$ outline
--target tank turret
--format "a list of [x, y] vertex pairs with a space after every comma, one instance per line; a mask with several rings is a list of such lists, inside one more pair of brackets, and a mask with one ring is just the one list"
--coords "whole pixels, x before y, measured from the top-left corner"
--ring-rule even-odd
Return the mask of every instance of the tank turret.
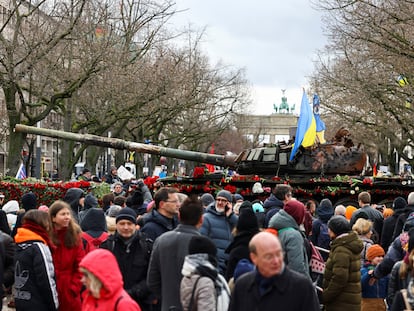
[[226, 167], [236, 170], [240, 175], [250, 175], [271, 176], [318, 175], [322, 174], [327, 175], [360, 175], [366, 163], [366, 155], [362, 145], [354, 146], [349, 137], [349, 132], [337, 133], [333, 143], [317, 145], [313, 147], [299, 149], [292, 161], [289, 161], [292, 145], [279, 144], [269, 147], [264, 147], [245, 150], [238, 155], [220, 155], [183, 150], [127, 141], [119, 139], [87, 134], [82, 134], [35, 127], [18, 124], [15, 128], [15, 132], [21, 132], [80, 142], [91, 145], [158, 155]]

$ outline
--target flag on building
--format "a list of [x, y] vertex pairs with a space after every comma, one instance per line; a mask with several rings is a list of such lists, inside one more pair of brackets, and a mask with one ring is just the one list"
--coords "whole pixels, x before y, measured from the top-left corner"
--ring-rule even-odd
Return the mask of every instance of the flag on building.
[[318, 139], [319, 143], [323, 144], [327, 142], [326, 141], [324, 137], [324, 132], [326, 128], [325, 123], [321, 120], [320, 115], [319, 108], [320, 110], [320, 100], [318, 95], [314, 93], [313, 98], [313, 112], [315, 120], [316, 126], [316, 135]]
[[18, 179], [23, 179], [27, 178], [26, 169], [23, 163], [22, 162], [19, 168], [15, 178]]
[[314, 145], [316, 137], [316, 124], [315, 119], [304, 89], [302, 99], [300, 112], [295, 138], [294, 144], [292, 149], [290, 157], [290, 161], [293, 159], [297, 151], [301, 145], [306, 148]]

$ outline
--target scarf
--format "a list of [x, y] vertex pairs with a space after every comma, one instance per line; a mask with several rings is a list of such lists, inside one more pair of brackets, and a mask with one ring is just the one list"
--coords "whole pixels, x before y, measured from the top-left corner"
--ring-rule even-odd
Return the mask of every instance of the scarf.
[[218, 273], [217, 269], [209, 260], [209, 254], [196, 254], [186, 255], [183, 266], [182, 271], [183, 276], [188, 277], [195, 274], [205, 277], [209, 277], [214, 283], [216, 291], [217, 311], [221, 311], [228, 310], [230, 299], [230, 291], [226, 281], [223, 276]]
[[56, 247], [55, 246], [51, 240], [49, 235], [45, 228], [38, 224], [30, 220], [25, 220], [24, 224], [21, 227], [29, 230], [39, 235], [44, 240], [51, 250], [52, 250]]

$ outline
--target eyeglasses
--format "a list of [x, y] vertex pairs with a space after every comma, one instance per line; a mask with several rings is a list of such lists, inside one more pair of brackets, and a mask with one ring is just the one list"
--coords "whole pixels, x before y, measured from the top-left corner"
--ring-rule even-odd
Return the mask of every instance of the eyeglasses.
[[177, 203], [180, 201], [178, 200], [165, 200], [165, 202]]
[[221, 199], [219, 198], [215, 200], [218, 202], [223, 202], [227, 203], [229, 201], [225, 199]]

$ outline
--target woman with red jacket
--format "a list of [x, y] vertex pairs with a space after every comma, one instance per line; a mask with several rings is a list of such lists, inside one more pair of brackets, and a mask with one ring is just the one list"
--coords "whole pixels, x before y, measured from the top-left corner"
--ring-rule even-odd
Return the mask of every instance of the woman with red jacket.
[[57, 200], [49, 207], [49, 216], [53, 226], [53, 230], [51, 236], [52, 240], [56, 247], [52, 254], [55, 267], [56, 279], [56, 283], [58, 292], [59, 306], [59, 311], [81, 311], [81, 290], [82, 286], [81, 279], [82, 275], [79, 269], [79, 263], [85, 255], [81, 238], [81, 230], [79, 226], [75, 221], [72, 215], [71, 209], [69, 204], [63, 201]]
[[141, 311], [140, 307], [128, 294], [124, 289], [122, 276], [115, 256], [109, 251], [105, 249], [96, 249], [87, 254], [82, 260], [80, 264], [80, 270], [83, 274], [82, 281], [86, 288], [83, 294], [82, 311], [94, 311], [92, 310], [107, 311], [119, 310], [126, 311]]

